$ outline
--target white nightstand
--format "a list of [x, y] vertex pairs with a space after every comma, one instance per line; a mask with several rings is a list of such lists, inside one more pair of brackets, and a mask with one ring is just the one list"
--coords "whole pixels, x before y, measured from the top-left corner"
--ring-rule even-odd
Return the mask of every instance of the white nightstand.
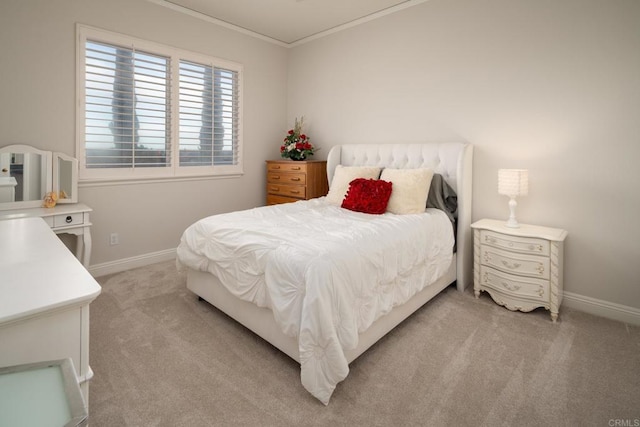
[[474, 292], [477, 299], [482, 291], [487, 291], [495, 302], [511, 310], [530, 311], [538, 307], [544, 307], [550, 311], [552, 321], [556, 322], [562, 298], [563, 280], [563, 245], [567, 234], [565, 230], [532, 225], [520, 224], [520, 228], [508, 228], [503, 221], [484, 219], [471, 224], [474, 234]]

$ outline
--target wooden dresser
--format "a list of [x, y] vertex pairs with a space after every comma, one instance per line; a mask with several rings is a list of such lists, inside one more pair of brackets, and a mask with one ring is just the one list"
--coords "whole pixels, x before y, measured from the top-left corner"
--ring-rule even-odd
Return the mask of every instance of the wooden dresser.
[[267, 160], [267, 205], [294, 202], [300, 200], [306, 200], [326, 195], [328, 191], [328, 185], [326, 171], [326, 161], [307, 160], [303, 161], [281, 160]]

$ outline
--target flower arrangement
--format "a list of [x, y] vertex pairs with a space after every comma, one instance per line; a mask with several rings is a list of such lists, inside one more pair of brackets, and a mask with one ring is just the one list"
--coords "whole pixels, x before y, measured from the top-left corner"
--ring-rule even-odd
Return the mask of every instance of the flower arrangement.
[[303, 160], [307, 158], [307, 156], [312, 156], [316, 150], [316, 149], [310, 142], [309, 138], [302, 132], [304, 117], [299, 120], [295, 117], [294, 128], [289, 130], [286, 137], [284, 139], [284, 144], [281, 145], [280, 149], [281, 157], [285, 158], [289, 158], [293, 160]]

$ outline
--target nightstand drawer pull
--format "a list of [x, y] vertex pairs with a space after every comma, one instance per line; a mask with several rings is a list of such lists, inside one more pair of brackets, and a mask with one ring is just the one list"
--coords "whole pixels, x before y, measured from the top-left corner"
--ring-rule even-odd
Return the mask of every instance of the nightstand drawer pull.
[[522, 287], [515, 285], [513, 285], [507, 282], [501, 282], [502, 285], [507, 289], [512, 291], [516, 291], [520, 289]]
[[68, 215], [65, 220], [66, 223], [71, 223], [73, 220], [72, 216]]
[[517, 269], [523, 265], [519, 263], [510, 263], [504, 260], [502, 260], [502, 264], [507, 268], [512, 269]]

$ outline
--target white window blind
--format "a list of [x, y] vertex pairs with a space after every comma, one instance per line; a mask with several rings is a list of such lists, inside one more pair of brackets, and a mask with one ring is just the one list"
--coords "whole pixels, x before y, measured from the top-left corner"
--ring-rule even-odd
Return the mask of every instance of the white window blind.
[[86, 168], [113, 168], [166, 167], [171, 164], [171, 141], [170, 136], [171, 120], [169, 58], [143, 52], [128, 48], [87, 40], [86, 44], [85, 111], [86, 109], [85, 134]]
[[237, 71], [186, 61], [180, 61], [180, 70], [179, 98], [180, 130], [179, 135], [180, 157], [180, 166], [235, 165], [238, 161], [238, 76]]
[[242, 173], [242, 126], [241, 103], [242, 67], [238, 64], [85, 26], [78, 25], [78, 127], [77, 156], [80, 160], [80, 179], [109, 180], [214, 175], [236, 175]]

